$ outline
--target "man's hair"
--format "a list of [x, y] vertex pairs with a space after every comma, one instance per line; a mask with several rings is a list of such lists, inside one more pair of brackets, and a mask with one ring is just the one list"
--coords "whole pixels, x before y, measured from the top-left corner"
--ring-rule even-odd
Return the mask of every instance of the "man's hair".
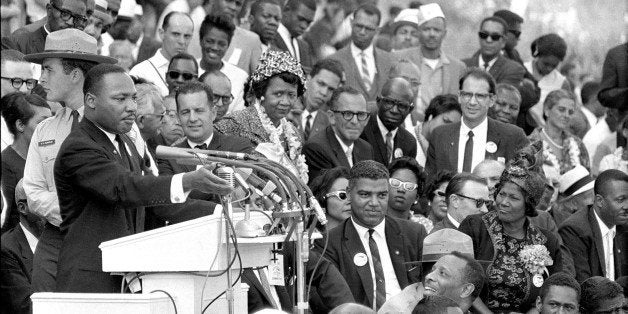
[[[416, 69], [418, 68], [414, 63], [404, 58], [397, 60], [391, 67], [388, 73], [388, 77], [389, 79], [397, 77], [395, 75], [398, 70], [403, 67], [412, 67]], [[420, 73], [418, 73], [419, 75], [419, 80], [420, 78]]]
[[504, 92], [511, 93], [516, 98], [518, 103], [521, 104], [522, 99], [521, 94], [517, 88], [510, 84], [506, 83], [500, 83], [496, 85], [496, 94], [500, 94], [500, 92]]
[[415, 158], [404, 156], [399, 158], [393, 159], [388, 169], [391, 176], [395, 171], [402, 169], [406, 169], [411, 171], [416, 177], [418, 186], [417, 191], [417, 195], [422, 195], [423, 190], [427, 177], [425, 173], [424, 168], [417, 162]]
[[476, 67], [472, 67], [464, 73], [464, 75], [460, 78], [459, 83], [459, 89], [462, 90], [463, 84], [467, 78], [472, 77], [476, 79], [483, 80], [487, 82], [489, 86], [489, 93], [495, 94], [496, 83], [495, 80], [490, 73], [481, 69]]
[[178, 53], [172, 57], [169, 64], [168, 69], [169, 70], [171, 65], [173, 64], [175, 60], [190, 60], [193, 62], [197, 73], [199, 68], [198, 63], [194, 57], [194, 56], [191, 55], [187, 53]]
[[403, 78], [399, 77], [394, 77], [396, 78], [391, 78], [387, 79], [382, 87], [380, 94], [383, 96], [387, 96], [391, 94], [392, 90], [395, 85], [399, 86], [400, 85], [405, 85], [405, 90], [407, 94], [403, 96], [409, 96], [412, 98], [414, 97], [412, 92], [412, 88], [410, 82], [407, 80]]
[[589, 278], [582, 282], [581, 287], [581, 292], [580, 305], [582, 313], [593, 313], [597, 311], [602, 302], [619, 296], [623, 296], [623, 288], [617, 283], [607, 278], [599, 276], [595, 276]]
[[157, 86], [151, 83], [144, 83], [142, 84], [137, 84], [135, 85], [137, 93], [137, 111], [138, 115], [145, 114], [153, 114], [155, 109], [155, 103], [163, 103], [163, 99], [159, 90]]
[[569, 91], [562, 89], [558, 89], [550, 92], [546, 97], [543, 104], [543, 109], [546, 110], [550, 110], [562, 99], [569, 99], [574, 101], [575, 103], [575, 97], [573, 93]]
[[215, 28], [226, 33], [228, 38], [229, 44], [233, 37], [236, 27], [232, 20], [231, 20], [227, 14], [223, 13], [217, 14], [210, 14], [205, 17], [200, 26], [199, 34], [200, 36], [200, 40], [202, 41], [204, 37], [211, 29]]
[[456, 111], [462, 114], [461, 106], [458, 101], [458, 97], [452, 94], [447, 94], [443, 95], [438, 95], [433, 98], [430, 102], [425, 112], [425, 116], [424, 121], [428, 121], [430, 117], [435, 118], [444, 113], [451, 111]]
[[425, 313], [436, 314], [445, 314], [449, 313], [448, 308], [452, 307], [459, 308], [459, 306], [456, 302], [449, 298], [444, 296], [438, 295], [429, 295], [420, 300], [415, 307], [412, 312], [414, 314], [421, 314]]
[[476, 175], [469, 173], [464, 172], [456, 174], [450, 181], [445, 191], [446, 203], [449, 204], [449, 199], [451, 195], [458, 194], [462, 191], [464, 187], [467, 182], [476, 182], [483, 185], [487, 185], [486, 180]]
[[71, 59], [62, 58], [61, 63], [63, 68], [63, 72], [67, 75], [71, 73], [74, 69], [79, 69], [82, 73], [84, 75], [92, 68], [98, 64], [98, 63], [90, 61]]
[[355, 164], [351, 169], [349, 173], [349, 180], [348, 189], [354, 186], [359, 179], [379, 180], [383, 179], [387, 180], [389, 177], [389, 173], [385, 166], [377, 161], [371, 160], [364, 160]]
[[628, 182], [628, 174], [627, 174], [620, 170], [614, 169], [609, 169], [600, 173], [596, 179], [594, 185], [594, 194], [599, 195], [606, 196], [607, 191], [608, 187], [612, 184], [613, 181], [621, 181]]
[[171, 18], [176, 15], [182, 15], [187, 17], [191, 20], [189, 21], [193, 21], [189, 14], [183, 12], [177, 11], [172, 11], [165, 16], [162, 25], [162, 29], [165, 31], [168, 27], [170, 23]]
[[600, 83], [595, 81], [591, 81], [584, 84], [581, 89], [581, 100], [583, 105], [586, 105], [592, 97], [597, 97], [598, 92], [600, 89]]
[[354, 12], [354, 17], [357, 16], [358, 12], [363, 12], [368, 15], [370, 16], [375, 15], [377, 16], [377, 24], [378, 26], [381, 21], [381, 12], [378, 7], [372, 4], [367, 3], [360, 5]]
[[508, 25], [510, 27], [511, 27], [516, 24], [520, 24], [524, 22], [524, 19], [520, 16], [515, 13], [508, 10], [499, 10], [495, 12], [494, 12], [493, 16], [502, 18]]
[[121, 40], [117, 39], [119, 40], [114, 40], [109, 46], [109, 51], [110, 55], [113, 55], [113, 53], [116, 49], [125, 47], [131, 49], [132, 51], [133, 47], [133, 44], [129, 41], [125, 40]]
[[544, 300], [551, 286], [558, 286], [571, 288], [575, 290], [577, 295], [577, 301], [579, 302], [581, 294], [581, 289], [579, 284], [574, 277], [566, 273], [562, 272], [557, 272], [559, 273], [552, 274], [543, 284], [540, 290], [539, 296], [541, 297], [541, 300]]
[[121, 73], [126, 74], [126, 71], [121, 67], [116, 65], [110, 64], [99, 64], [90, 69], [85, 75], [85, 78], [83, 86], [83, 92], [85, 96], [88, 93], [97, 94], [99, 93], [101, 86], [100, 87], [101, 82], [105, 75], [113, 73]]
[[356, 89], [350, 86], [346, 85], [344, 85], [334, 90], [331, 97], [329, 102], [331, 111], [332, 110], [334, 110], [338, 108], [337, 102], [340, 96], [345, 93], [347, 94], [354, 95], [362, 95], [362, 93]]
[[213, 101], [213, 92], [210, 86], [204, 83], [196, 81], [190, 81], [179, 87], [176, 92], [175, 100], [177, 111], [179, 111], [179, 98], [181, 95], [198, 93], [199, 92], [205, 92], [208, 100], [209, 108], [214, 108]]
[[531, 55], [536, 58], [542, 56], [554, 56], [561, 61], [565, 58], [567, 50], [567, 45], [564, 39], [558, 35], [553, 33], [550, 33], [537, 38], [531, 44]]
[[473, 299], [477, 298], [482, 290], [486, 279], [484, 270], [480, 263], [476, 260], [471, 255], [462, 253], [457, 251], [454, 251], [449, 254], [465, 261], [466, 263], [465, 267], [462, 273], [462, 280], [466, 283], [470, 283], [474, 285], [474, 290], [470, 296]]
[[262, 10], [262, 6], [265, 4], [269, 4], [276, 5], [282, 8], [282, 4], [277, 0], [258, 0], [254, 2], [253, 2], [250, 9], [250, 16], [254, 16]]
[[502, 25], [503, 27], [503, 31], [502, 35], [505, 35], [509, 28], [507, 22], [502, 18], [498, 16], [491, 16], [483, 19], [480, 25], [480, 30], [486, 22], [490, 21], [498, 23]]
[[7, 61], [20, 62], [27, 62], [24, 58], [24, 54], [21, 52], [17, 50], [11, 49], [5, 49], [0, 51], [0, 65], [4, 65]]
[[316, 11], [317, 7], [316, 2], [315, 0], [288, 0], [284, 7], [284, 11], [291, 11], [293, 12], [299, 9], [299, 5], [303, 5], [309, 9], [315, 11]]
[[329, 58], [324, 58], [326, 59], [319, 60], [312, 68], [310, 75], [312, 77], [316, 76], [321, 70], [326, 70], [332, 73], [338, 77], [342, 82], [344, 79], [344, 68], [341, 62], [337, 60]]
[[218, 69], [212, 69], [214, 70], [204, 72], [199, 78], [198, 81], [201, 82], [205, 83], [205, 82], [210, 76], [219, 77], [223, 78], [227, 80], [231, 83], [231, 81], [228, 76]]

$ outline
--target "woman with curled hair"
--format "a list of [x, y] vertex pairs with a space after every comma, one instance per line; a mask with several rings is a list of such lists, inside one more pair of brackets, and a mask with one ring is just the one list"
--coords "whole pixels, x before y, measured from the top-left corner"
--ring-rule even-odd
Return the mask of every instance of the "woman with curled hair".
[[574, 95], [570, 92], [565, 90], [560, 89], [550, 92], [547, 96], [543, 105], [543, 113], [546, 118], [546, 124], [542, 127], [535, 129], [528, 137], [531, 142], [542, 140], [542, 152], [544, 163], [557, 169], [561, 175], [562, 174], [572, 169], [578, 164], [583, 166], [590, 171], [590, 163], [588, 153], [585, 146], [579, 138], [568, 131], [571, 120], [576, 108]]
[[389, 187], [388, 208], [387, 215], [400, 219], [413, 221], [423, 225], [428, 233], [433, 229], [433, 223], [426, 217], [411, 210], [413, 206], [419, 204], [419, 199], [422, 194], [426, 179], [426, 175], [424, 170], [415, 159], [408, 157], [402, 157], [393, 159], [388, 169], [390, 174], [389, 183]]
[[351, 216], [351, 209], [346, 190], [348, 185], [349, 169], [345, 167], [337, 167], [323, 171], [319, 176], [312, 180], [309, 186], [320, 205], [325, 211], [328, 222], [327, 229], [330, 230], [343, 222]]
[[424, 193], [428, 200], [429, 212], [427, 218], [432, 221], [433, 225], [437, 223], [447, 216], [447, 205], [445, 195], [445, 191], [450, 181], [456, 173], [446, 170], [439, 171], [426, 188]]
[[425, 165], [427, 150], [429, 146], [429, 139], [433, 130], [439, 126], [451, 123], [460, 122], [462, 115], [461, 107], [458, 101], [458, 97], [452, 94], [446, 94], [444, 95], [438, 95], [431, 100], [425, 112], [425, 120], [421, 123], [417, 123], [415, 130], [415, 135], [418, 141], [418, 145], [421, 149], [417, 151], [417, 161], [423, 166]]
[[6, 221], [2, 228], [2, 232], [10, 229], [19, 223], [19, 215], [14, 197], [16, 183], [23, 177], [26, 159], [32, 136], [38, 123], [51, 116], [51, 111], [49, 106], [45, 99], [37, 95], [31, 94], [25, 94], [21, 92], [14, 92], [6, 95], [0, 99], [2, 115], [6, 122], [9, 131], [14, 138], [13, 143], [1, 152], [2, 162], [2, 177], [1, 184], [2, 190], [7, 202], [7, 215]]
[[[538, 172], [511, 165], [502, 174], [496, 187], [495, 208], [487, 213], [468, 216], [460, 225], [459, 230], [472, 238], [475, 260], [489, 261], [486, 271], [488, 281], [480, 296], [482, 302], [476, 300], [473, 306], [479, 308], [485, 306], [494, 313], [526, 312], [535, 306], [535, 301], [544, 279], [553, 273], [561, 271], [562, 257], [558, 239], [550, 232], [532, 225], [529, 218], [537, 216], [536, 207], [544, 192], [545, 180]], [[543, 256], [541, 264], [546, 267], [547, 272], [541, 267], [536, 267], [524, 261], [530, 251], [534, 251], [536, 256]]]

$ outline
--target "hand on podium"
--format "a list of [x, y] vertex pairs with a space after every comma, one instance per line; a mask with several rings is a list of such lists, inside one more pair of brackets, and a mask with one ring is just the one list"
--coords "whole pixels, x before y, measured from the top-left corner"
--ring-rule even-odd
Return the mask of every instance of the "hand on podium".
[[183, 190], [187, 192], [194, 189], [207, 193], [222, 195], [227, 195], [233, 191], [233, 187], [225, 180], [217, 176], [213, 171], [217, 166], [214, 164], [210, 164], [202, 167], [196, 170], [184, 174], [182, 180]]

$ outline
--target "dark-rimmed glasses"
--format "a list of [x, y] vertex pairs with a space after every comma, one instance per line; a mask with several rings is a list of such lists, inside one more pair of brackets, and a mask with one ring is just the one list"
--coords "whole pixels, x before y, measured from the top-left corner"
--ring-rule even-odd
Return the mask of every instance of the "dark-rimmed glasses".
[[490, 37], [492, 41], [499, 41], [503, 36], [502, 34], [494, 33], [489, 33], [482, 31], [481, 30], [478, 34], [481, 39], [485, 40], [489, 37]]
[[465, 198], [475, 201], [476, 208], [481, 208], [483, 204], [487, 206], [485, 207], [489, 207], [491, 206], [493, 202], [492, 200], [479, 199], [474, 198], [461, 194], [454, 194], [456, 195]]
[[[231, 94], [226, 96], [224, 95], [219, 95], [214, 93], [213, 96], [213, 104], [220, 107], [220, 106], [227, 105], [231, 104], [234, 98]], [[221, 104], [219, 104], [219, 100], [222, 100]]]
[[398, 110], [405, 113], [405, 112], [409, 112], [413, 107], [411, 104], [405, 103], [399, 100], [388, 97], [382, 96], [378, 96], [377, 98], [377, 102], [382, 104], [382, 105], [386, 110], [390, 110], [395, 106], [397, 106]]
[[174, 71], [175, 70], [170, 70], [172, 71], [168, 71], [167, 74], [170, 79], [175, 80], [179, 79], [180, 76], [182, 76], [183, 80], [188, 81], [192, 80], [197, 78], [197, 75], [190, 73]]
[[75, 25], [79, 25], [83, 26], [87, 25], [88, 17], [82, 15], [76, 14], [68, 10], [64, 9], [58, 7], [51, 1], [50, 5], [55, 9], [60, 12], [60, 16], [62, 20], [67, 22], [70, 18], [73, 18], [73, 22]]
[[327, 199], [333, 196], [333, 197], [337, 197], [339, 199], [343, 201], [347, 200], [347, 192], [345, 191], [335, 191], [325, 194], [325, 199]]
[[344, 120], [351, 121], [355, 115], [357, 117], [358, 121], [365, 121], [370, 116], [370, 112], [362, 112], [344, 111], [332, 110], [332, 112], [341, 114]]
[[521, 34], [521, 31], [517, 30], [509, 30], [507, 31], [511, 33], [516, 37], [514, 38], [519, 38]]
[[459, 95], [463, 102], [467, 102], [471, 101], [471, 100], [474, 96], [478, 102], [483, 103], [487, 102], [492, 97], [492, 93], [476, 93], [464, 91], [459, 91]]
[[393, 178], [389, 178], [389, 185], [394, 188], [398, 189], [402, 189], [408, 192], [410, 192], [418, 188], [418, 184], [410, 182], [406, 182]]
[[6, 77], [2, 77], [0, 78], [10, 80], [13, 88], [18, 89], [25, 83], [26, 83], [27, 89], [31, 90], [37, 85], [38, 81], [39, 80], [33, 79], [25, 79], [16, 77], [12, 78]]

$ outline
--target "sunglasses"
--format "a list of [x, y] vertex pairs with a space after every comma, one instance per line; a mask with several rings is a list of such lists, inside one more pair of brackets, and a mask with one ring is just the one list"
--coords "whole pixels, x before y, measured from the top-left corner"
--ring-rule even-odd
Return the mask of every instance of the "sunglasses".
[[492, 94], [490, 93], [476, 93], [464, 91], [459, 91], [459, 95], [462, 101], [466, 103], [470, 101], [474, 96], [478, 102], [483, 103], [487, 102], [491, 98]]
[[476, 208], [480, 208], [483, 206], [481, 205], [486, 205], [486, 207], [487, 207], [491, 206], [493, 202], [492, 200], [478, 199], [470, 197], [465, 195], [459, 194], [454, 194], [456, 195], [465, 198], [475, 201]]
[[333, 191], [335, 192], [330, 192], [326, 194], [325, 195], [325, 199], [327, 199], [333, 196], [334, 196], [343, 201], [347, 200], [347, 192], [345, 191]]
[[357, 116], [358, 121], [364, 121], [370, 116], [370, 112], [360, 112], [346, 111], [342, 111], [332, 110], [332, 112], [341, 114], [343, 118], [347, 121], [351, 121], [355, 115], [356, 116]]
[[503, 36], [502, 34], [492, 33], [490, 34], [486, 32], [482, 31], [481, 30], [478, 34], [481, 39], [485, 40], [489, 37], [490, 37], [492, 41], [499, 41]]
[[82, 15], [76, 14], [68, 10], [57, 7], [54, 3], [55, 2], [51, 2], [50, 5], [55, 9], [60, 12], [60, 16], [62, 20], [67, 22], [70, 18], [73, 18], [74, 25], [77, 26], [75, 25], [85, 26], [87, 23], [88, 19], [87, 17]]
[[[223, 106], [224, 105], [230, 105], [234, 98], [231, 94], [226, 96], [222, 95], [219, 95], [214, 93], [213, 96], [213, 104], [219, 107]], [[221, 101], [219, 105], [219, 103], [220, 99]]]
[[410, 192], [418, 188], [418, 184], [410, 182], [405, 182], [394, 178], [390, 178], [389, 181], [389, 185], [394, 188], [398, 189], [402, 189], [408, 192]]
[[510, 34], [511, 33], [516, 37], [514, 38], [519, 38], [521, 34], [521, 31], [515, 30], [509, 30]]
[[2, 79], [6, 79], [11, 81], [13, 88], [18, 89], [25, 83], [26, 83], [27, 89], [31, 90], [37, 85], [38, 81], [39, 80], [33, 79], [24, 79], [15, 77], [13, 78], [5, 77], [1, 77]]
[[188, 81], [192, 80], [197, 78], [198, 77], [194, 74], [190, 73], [184, 73], [176, 71], [170, 71], [166, 73], [170, 79], [175, 80], [179, 79], [180, 76], [182, 76], [183, 80]]
[[410, 111], [413, 107], [411, 104], [405, 103], [401, 101], [387, 97], [382, 96], [378, 96], [377, 98], [377, 102], [382, 104], [383, 108], [386, 110], [391, 110], [395, 105], [398, 109], [398, 110], [404, 113]]

